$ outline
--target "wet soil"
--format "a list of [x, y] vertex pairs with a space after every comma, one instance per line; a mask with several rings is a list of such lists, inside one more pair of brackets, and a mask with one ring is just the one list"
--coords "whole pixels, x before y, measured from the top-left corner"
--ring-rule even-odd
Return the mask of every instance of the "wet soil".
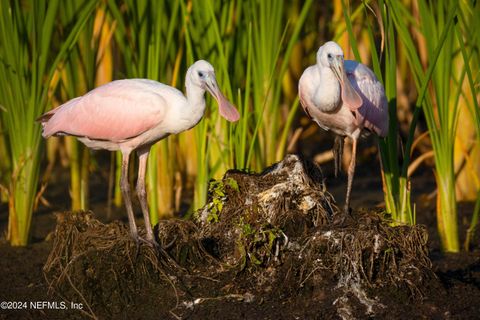
[[[412, 178], [412, 188], [417, 208], [417, 222], [426, 226], [428, 234], [428, 255], [431, 265], [420, 278], [412, 280], [421, 292], [414, 293], [406, 286], [387, 285], [366, 287], [367, 296], [384, 306], [374, 306], [374, 313], [367, 313], [367, 308], [356, 293], [349, 291], [338, 292], [338, 274], [331, 270], [315, 274], [299, 286], [300, 265], [289, 257], [296, 248], [291, 246], [279, 259], [264, 250], [265, 246], [272, 248], [268, 238], [245, 237], [242, 247], [248, 251], [241, 253], [233, 241], [220, 247], [204, 241], [220, 236], [221, 228], [202, 223], [178, 222], [163, 222], [161, 233], [168, 236], [183, 231], [182, 236], [160, 239], [169, 250], [160, 253], [160, 264], [153, 263], [150, 249], [142, 245], [138, 253], [133, 242], [129, 242], [122, 209], [116, 209], [108, 218], [106, 212], [106, 177], [97, 175], [92, 177], [92, 201], [92, 217], [86, 230], [104, 231], [109, 237], [98, 235], [104, 241], [91, 256], [63, 261], [72, 265], [81, 261], [54, 291], [49, 285], [59, 273], [55, 272], [45, 275], [43, 270], [52, 252], [59, 248], [54, 233], [58, 218], [52, 213], [69, 208], [67, 189], [59, 186], [67, 186], [66, 173], [58, 176], [44, 197], [55, 205], [50, 207], [41, 206], [32, 221], [32, 244], [25, 248], [12, 248], [3, 239], [0, 245], [0, 300], [16, 303], [17, 309], [0, 309], [0, 319], [82, 319], [94, 316], [101, 318], [160, 319], [323, 319], [354, 318], [402, 319], [411, 318], [438, 319], [480, 319], [480, 241], [477, 234], [471, 253], [442, 254], [436, 229], [435, 202], [431, 195], [435, 187], [431, 169], [423, 168]], [[355, 209], [376, 207], [382, 203], [381, 183], [374, 156], [360, 162], [355, 178], [351, 204]], [[329, 214], [318, 209], [316, 219], [294, 220], [293, 225], [288, 226], [290, 243], [331, 222]], [[334, 178], [331, 164], [323, 168], [326, 189], [342, 204], [346, 177]], [[473, 210], [473, 203], [459, 203], [460, 234], [462, 242]], [[252, 219], [248, 224], [272, 236], [280, 248], [286, 242], [277, 229], [261, 224], [256, 226]], [[0, 208], [0, 228], [5, 231], [7, 222], [7, 208], [3, 204]], [[67, 257], [70, 249], [81, 250], [71, 243], [60, 248], [56, 257]], [[82, 278], [81, 288], [77, 277], [79, 270], [91, 270], [91, 279]], [[123, 263], [129, 267], [102, 271], [100, 265], [117, 265]], [[112, 239], [124, 239], [124, 246], [109, 246]], [[384, 284], [390, 273], [385, 272], [379, 276]], [[76, 233], [76, 242], [85, 246], [84, 240]], [[344, 301], [351, 302], [344, 308], [339, 307]], [[372, 219], [368, 219], [364, 225], [372, 224]], [[115, 286], [110, 286], [115, 275]], [[408, 277], [401, 280], [408, 284]]]

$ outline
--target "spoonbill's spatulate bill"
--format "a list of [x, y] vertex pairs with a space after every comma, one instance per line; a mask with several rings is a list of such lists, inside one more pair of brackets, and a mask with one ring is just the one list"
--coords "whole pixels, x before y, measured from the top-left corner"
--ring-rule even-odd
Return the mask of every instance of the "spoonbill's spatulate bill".
[[345, 204], [345, 212], [349, 212], [351, 190], [355, 167], [357, 141], [364, 128], [374, 132], [384, 138], [388, 133], [389, 120], [388, 115], [388, 105], [383, 86], [368, 67], [358, 62], [344, 59], [343, 51], [339, 45], [331, 41], [321, 46], [317, 53], [317, 64], [309, 67], [303, 73], [299, 82], [299, 96], [302, 106], [309, 117], [325, 130], [331, 130], [338, 135], [336, 139], [334, 149], [336, 170], [338, 170], [344, 138], [348, 137], [352, 139], [352, 156], [348, 171], [348, 180]]
[[206, 109], [204, 94], [206, 90], [218, 101], [220, 115], [232, 122], [239, 120], [239, 113], [227, 100], [218, 87], [212, 65], [202, 60], [196, 62], [188, 69], [185, 82], [186, 97], [177, 89], [155, 81], [146, 79], [133, 79], [117, 80], [101, 86], [80, 97], [75, 98], [41, 116], [39, 120], [43, 128], [43, 137], [66, 135], [76, 136], [79, 140], [92, 149], [120, 150], [122, 154], [121, 188], [128, 216], [132, 236], [138, 243], [139, 237], [134, 218], [128, 181], [128, 166], [130, 153], [136, 149], [139, 159], [138, 179], [136, 188], [144, 218], [148, 242], [156, 244], [150, 222], [145, 187], [145, 174], [148, 155], [153, 144], [171, 134], [176, 134], [194, 127], [202, 118]]

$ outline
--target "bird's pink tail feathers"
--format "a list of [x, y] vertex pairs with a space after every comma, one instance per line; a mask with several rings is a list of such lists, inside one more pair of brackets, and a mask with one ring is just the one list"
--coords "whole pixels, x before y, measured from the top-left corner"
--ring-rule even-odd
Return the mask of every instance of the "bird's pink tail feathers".
[[56, 122], [54, 117], [58, 111], [61, 113], [63, 109], [65, 109], [78, 101], [79, 97], [72, 99], [61, 105], [45, 113], [36, 119], [42, 126], [42, 137], [47, 138], [54, 135], [59, 131], [56, 125], [57, 121]]

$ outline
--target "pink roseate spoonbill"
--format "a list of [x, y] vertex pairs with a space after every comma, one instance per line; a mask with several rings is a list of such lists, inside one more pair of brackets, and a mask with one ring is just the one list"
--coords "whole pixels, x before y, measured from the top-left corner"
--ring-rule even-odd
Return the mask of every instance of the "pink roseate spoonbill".
[[117, 80], [98, 87], [80, 97], [75, 98], [41, 116], [38, 120], [43, 128], [42, 137], [66, 135], [75, 136], [88, 147], [94, 149], [120, 150], [122, 154], [121, 188], [127, 212], [131, 234], [138, 246], [139, 240], [146, 241], [139, 237], [133, 213], [128, 176], [129, 155], [136, 149], [139, 159], [139, 165], [136, 189], [140, 202], [147, 234], [146, 242], [156, 245], [150, 221], [145, 188], [145, 176], [147, 160], [151, 145], [171, 134], [176, 134], [194, 127], [203, 117], [206, 107], [204, 95], [206, 90], [218, 101], [220, 115], [233, 123], [239, 119], [239, 113], [227, 100], [219, 89], [212, 64], [200, 59], [187, 70], [185, 83], [186, 89], [186, 97], [177, 89], [155, 81], [146, 79], [131, 79]]
[[352, 138], [352, 155], [348, 170], [348, 178], [344, 212], [348, 214], [350, 205], [350, 197], [355, 168], [357, 141], [364, 128], [374, 132], [384, 138], [388, 133], [389, 120], [388, 111], [388, 105], [383, 86], [368, 67], [358, 62], [344, 59], [343, 51], [337, 43], [330, 41], [321, 46], [317, 53], [317, 64], [307, 68], [302, 75], [299, 82], [299, 96], [302, 106], [309, 117], [325, 130], [332, 130], [336, 135], [334, 147], [335, 169], [335, 174], [337, 174], [343, 150], [343, 140], [347, 137]]

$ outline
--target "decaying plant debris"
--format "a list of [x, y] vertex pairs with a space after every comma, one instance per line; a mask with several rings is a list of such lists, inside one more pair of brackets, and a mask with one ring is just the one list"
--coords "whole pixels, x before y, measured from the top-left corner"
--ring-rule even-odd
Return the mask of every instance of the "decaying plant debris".
[[278, 299], [279, 307], [284, 300], [294, 301], [308, 295], [314, 300], [328, 305], [326, 312], [346, 319], [359, 315], [373, 315], [382, 311], [389, 302], [381, 297], [394, 295], [406, 299], [421, 298], [427, 282], [434, 278], [427, 253], [427, 233], [422, 226], [409, 227], [405, 226], [391, 227], [381, 212], [369, 211], [354, 212], [348, 223], [337, 224], [334, 216], [340, 213], [332, 197], [325, 188], [319, 167], [290, 154], [281, 162], [258, 174], [229, 171], [221, 181], [211, 181], [208, 203], [195, 214], [193, 221], [173, 220], [161, 221], [156, 227], [157, 239], [163, 249], [158, 252], [142, 244], [138, 252], [125, 226], [119, 223], [103, 224], [85, 213], [69, 214], [59, 216], [54, 242], [54, 247], [44, 269], [47, 280], [53, 290], [71, 300], [84, 301], [91, 315], [128, 314], [127, 307], [133, 305], [137, 295], [152, 296], [152, 304], [141, 306], [152, 309], [152, 314], [174, 317], [201, 316], [201, 310], [204, 305], [226, 300], [244, 303], [260, 303], [266, 299]]
[[107, 312], [114, 314], [120, 312], [120, 308], [127, 306], [132, 302], [138, 289], [156, 282], [169, 280], [164, 270], [168, 270], [176, 264], [170, 257], [145, 245], [137, 246], [131, 237], [127, 226], [118, 222], [104, 224], [93, 218], [90, 212], [75, 212], [64, 214], [57, 214], [57, 226], [55, 233], [53, 248], [44, 267], [44, 272], [48, 285], [68, 301], [80, 302], [86, 307], [81, 311], [91, 316], [95, 315], [94, 308], [106, 306], [112, 309]]

